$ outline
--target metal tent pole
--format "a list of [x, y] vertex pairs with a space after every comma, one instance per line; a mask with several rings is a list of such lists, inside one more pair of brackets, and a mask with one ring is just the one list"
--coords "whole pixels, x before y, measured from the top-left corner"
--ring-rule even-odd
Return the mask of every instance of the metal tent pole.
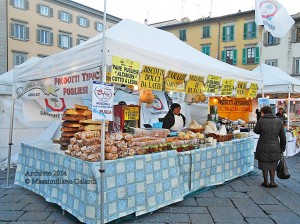
[[[105, 184], [104, 186], [105, 176], [105, 128], [105, 120], [102, 121], [101, 130], [101, 162], [100, 167], [101, 185], [100, 187], [101, 191], [101, 224], [104, 224], [104, 190]], [[106, 35], [105, 37], [106, 29], [106, 0], [104, 0], [104, 5], [103, 24], [104, 28], [103, 29], [102, 48], [102, 82], [106, 83]]]
[[13, 143], [12, 142], [13, 127], [14, 113], [14, 108], [15, 100], [12, 98], [11, 110], [10, 123], [9, 137], [9, 141], [8, 146], [9, 144], [8, 151], [8, 159], [7, 176], [7, 188], [9, 188], [9, 181], [10, 173], [11, 157], [11, 152]]

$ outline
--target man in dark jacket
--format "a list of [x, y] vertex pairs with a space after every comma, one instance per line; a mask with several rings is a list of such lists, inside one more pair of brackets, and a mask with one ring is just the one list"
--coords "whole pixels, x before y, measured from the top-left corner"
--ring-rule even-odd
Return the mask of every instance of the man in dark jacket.
[[[263, 174], [264, 181], [261, 186], [268, 187], [277, 187], [277, 185], [274, 181], [275, 173], [277, 166], [278, 162], [281, 158], [281, 154], [285, 151], [286, 143], [286, 137], [284, 127], [282, 121], [277, 118], [272, 113], [272, 109], [269, 105], [261, 108], [261, 119], [259, 120], [254, 128], [254, 132], [260, 135], [257, 145], [256, 150], [255, 157], [258, 161], [258, 168], [262, 170]], [[270, 176], [270, 185], [268, 182], [268, 171]]]
[[170, 108], [170, 109], [167, 114], [163, 119], [163, 124], [162, 128], [178, 131], [184, 128], [185, 124], [186, 124], [186, 120], [185, 116], [180, 113], [181, 108], [180, 104], [176, 103], [173, 103]]

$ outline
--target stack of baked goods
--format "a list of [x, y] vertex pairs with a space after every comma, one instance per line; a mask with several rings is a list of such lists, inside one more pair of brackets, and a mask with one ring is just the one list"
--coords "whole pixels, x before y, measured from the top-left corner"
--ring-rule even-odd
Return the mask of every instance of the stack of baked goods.
[[62, 117], [63, 122], [62, 125], [61, 132], [62, 130], [61, 136], [58, 142], [61, 146], [61, 150], [66, 150], [68, 145], [70, 144], [70, 140], [73, 136], [74, 138], [75, 133], [85, 129], [84, 128], [89, 124], [84, 123], [80, 123], [80, 121], [82, 121], [91, 120], [92, 116], [92, 112], [89, 110], [87, 106], [86, 106], [75, 104], [75, 108], [70, 108], [66, 110], [65, 111]]

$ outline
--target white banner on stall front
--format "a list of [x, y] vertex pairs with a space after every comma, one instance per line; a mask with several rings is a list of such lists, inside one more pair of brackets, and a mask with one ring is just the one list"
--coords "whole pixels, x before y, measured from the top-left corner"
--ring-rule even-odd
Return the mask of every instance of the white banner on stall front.
[[57, 97], [55, 98], [78, 97], [86, 96], [92, 94], [92, 80], [99, 80], [101, 76], [99, 67], [95, 68], [79, 72], [75, 72], [73, 73], [60, 76], [25, 82], [20, 82], [14, 83], [14, 87], [13, 94], [14, 98], [31, 99], [48, 98]]
[[23, 100], [23, 116], [25, 121], [61, 121], [63, 112], [68, 108], [74, 108], [74, 104], [78, 104], [82, 105], [82, 99], [80, 98], [50, 98], [52, 99]]
[[114, 92], [114, 88], [113, 84], [102, 83], [97, 81], [93, 81], [92, 105], [92, 120], [95, 121], [104, 121], [102, 120], [108, 121], [112, 121], [113, 119], [113, 112]]
[[142, 112], [141, 114], [141, 118], [142, 122], [147, 123], [149, 123], [150, 122], [146, 120], [149, 120], [156, 119], [156, 123], [158, 120], [158, 118], [162, 118], [167, 114], [169, 109], [168, 106], [164, 92], [158, 91], [153, 91], [155, 98], [152, 104], [147, 104], [143, 103], [141, 107]]

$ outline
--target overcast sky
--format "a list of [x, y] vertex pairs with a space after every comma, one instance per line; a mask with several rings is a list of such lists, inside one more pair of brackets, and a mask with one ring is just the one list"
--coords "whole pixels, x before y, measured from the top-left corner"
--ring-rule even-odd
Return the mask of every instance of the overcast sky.
[[[147, 18], [149, 24], [173, 19], [177, 19], [179, 20], [184, 17], [188, 17], [192, 20], [208, 16], [212, 10], [212, 17], [220, 16], [235, 13], [239, 10], [246, 11], [254, 9], [255, 4], [255, 0], [182, 0], [107, 0], [107, 13], [119, 17], [123, 19], [127, 18], [142, 23]], [[300, 12], [300, 5], [299, 0], [278, 0], [287, 10], [291, 15]], [[104, 6], [104, 0], [72, 0], [80, 3], [99, 10], [103, 12]], [[212, 1], [212, 7], [210, 6]]]

